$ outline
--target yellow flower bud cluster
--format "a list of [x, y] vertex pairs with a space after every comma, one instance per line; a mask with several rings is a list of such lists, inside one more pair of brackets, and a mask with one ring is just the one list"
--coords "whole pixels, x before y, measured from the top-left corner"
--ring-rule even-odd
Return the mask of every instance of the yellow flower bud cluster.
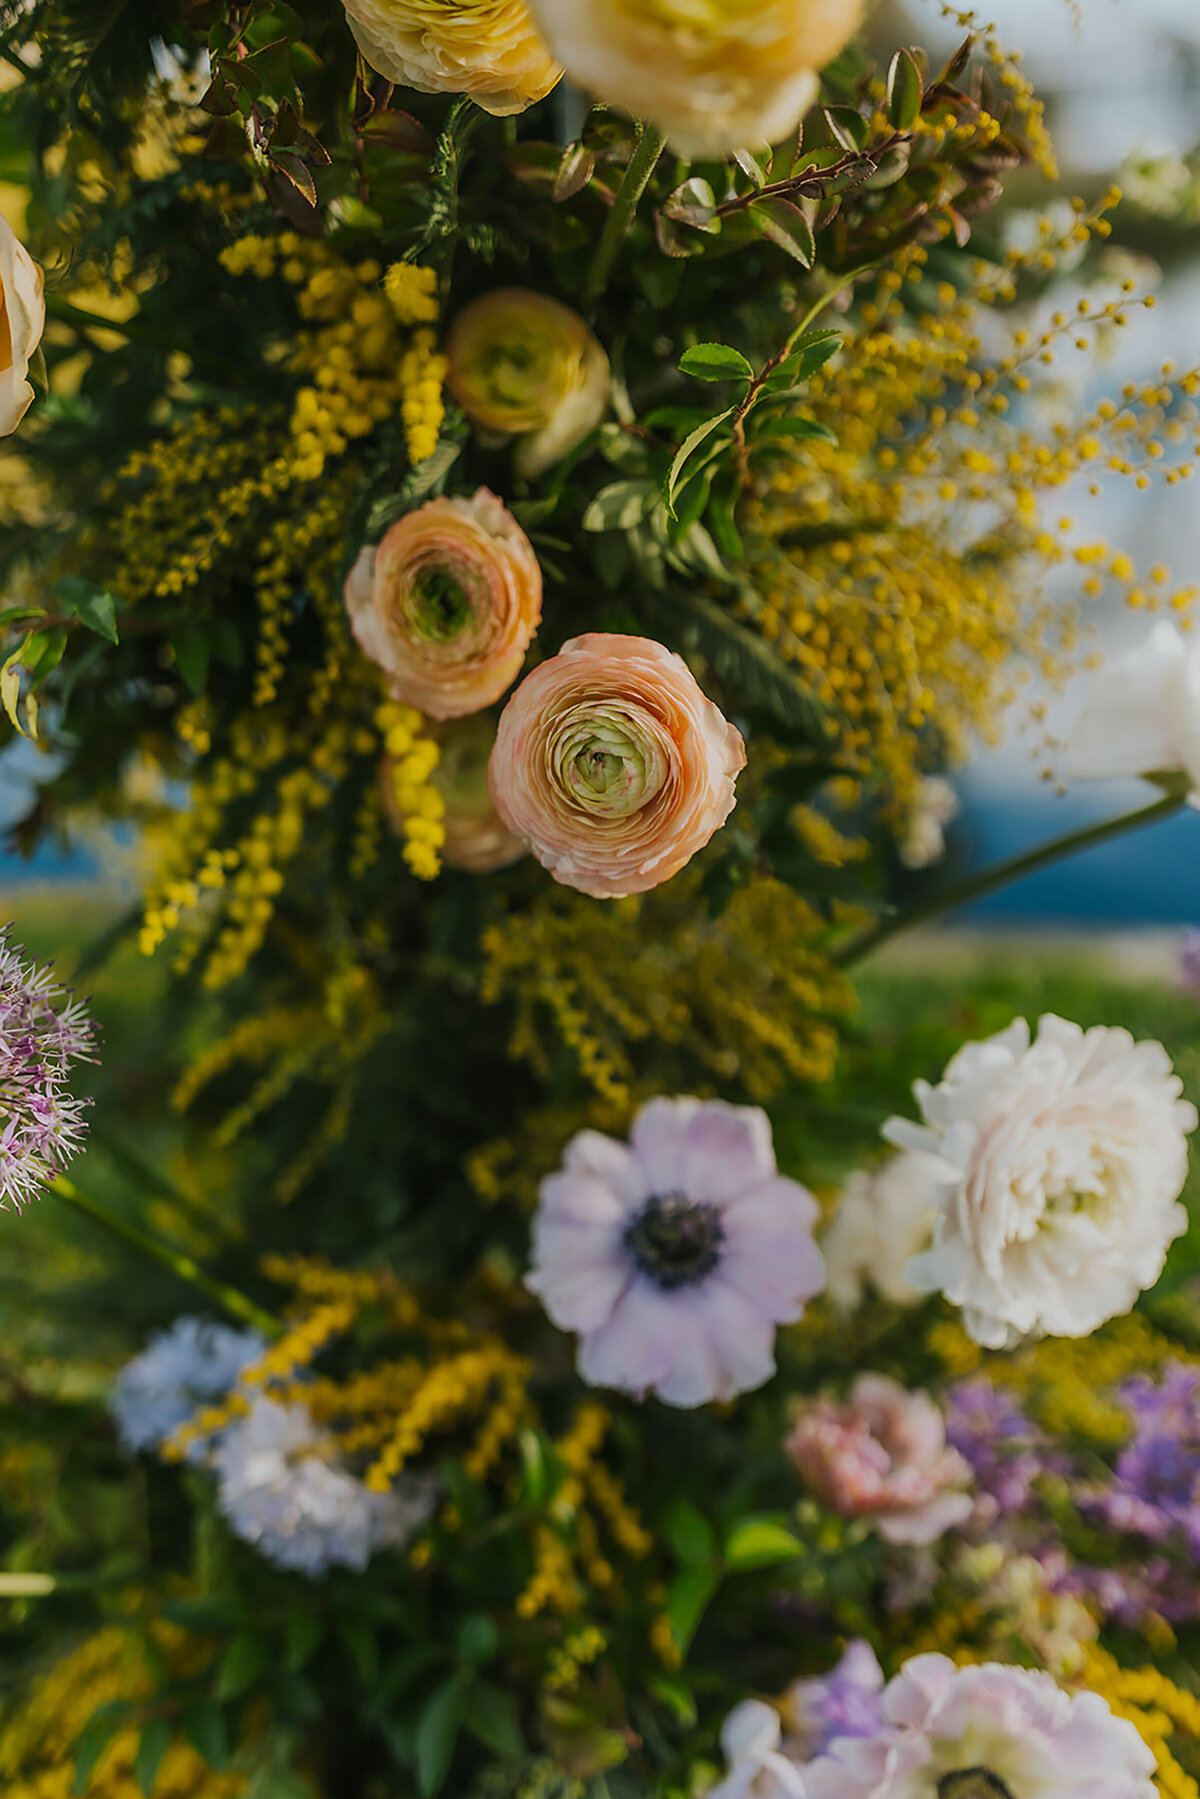
[[[135, 1770], [143, 1723], [137, 1703], [151, 1699], [157, 1683], [141, 1650], [138, 1632], [113, 1625], [90, 1637], [30, 1684], [24, 1695], [8, 1708], [0, 1733], [0, 1782], [6, 1799], [70, 1799], [78, 1790], [75, 1779], [78, 1740], [92, 1715], [103, 1705], [131, 1704], [129, 1720], [117, 1729], [93, 1768], [85, 1789], [86, 1799], [138, 1799], [143, 1790]], [[247, 1777], [239, 1772], [216, 1773], [180, 1734], [173, 1739], [158, 1770], [155, 1786], [156, 1799], [236, 1799], [246, 1791]], [[159, 1624], [152, 1628], [153, 1652], [176, 1674], [188, 1672], [188, 1659], [178, 1634]]]
[[600, 908], [555, 888], [517, 916], [491, 927], [484, 935], [484, 1000], [511, 999], [515, 1009], [510, 1052], [548, 1080], [554, 1043], [561, 1041], [574, 1052], [581, 1072], [600, 1097], [615, 1106], [628, 1105], [636, 1081], [638, 1045], [649, 1043], [683, 1058], [675, 1080], [686, 1091], [737, 1079], [757, 1101], [771, 1097], [790, 1078], [806, 1082], [829, 1077], [838, 1045], [836, 1022], [853, 1008], [853, 990], [818, 948], [825, 923], [793, 890], [774, 880], [758, 880], [737, 892], [722, 915], [713, 919], [697, 901], [698, 875], [688, 872], [650, 895]]
[[551, 1692], [566, 1691], [576, 1685], [583, 1669], [595, 1663], [608, 1649], [609, 1638], [596, 1625], [589, 1625], [567, 1637], [563, 1644], [552, 1652], [543, 1684], [544, 1689]]
[[409, 263], [396, 263], [389, 267], [384, 277], [384, 290], [400, 324], [405, 325], [430, 324], [436, 322], [438, 315], [437, 276], [433, 269]]
[[414, 708], [394, 702], [386, 702], [376, 712], [376, 724], [382, 736], [384, 749], [390, 761], [390, 774], [397, 811], [401, 818], [405, 841], [404, 858], [418, 879], [433, 880], [440, 870], [438, 852], [445, 840], [445, 800], [430, 780], [440, 758], [437, 744], [430, 738], [420, 736], [421, 717]]
[[1095, 1644], [1088, 1649], [1083, 1682], [1107, 1701], [1114, 1712], [1134, 1724], [1153, 1754], [1157, 1764], [1155, 1782], [1165, 1799], [1200, 1799], [1200, 1785], [1179, 1763], [1170, 1746], [1172, 1737], [1184, 1736], [1193, 1748], [1200, 1739], [1200, 1697], [1178, 1686], [1157, 1668], [1148, 1666], [1137, 1669], [1123, 1668], [1109, 1652]]

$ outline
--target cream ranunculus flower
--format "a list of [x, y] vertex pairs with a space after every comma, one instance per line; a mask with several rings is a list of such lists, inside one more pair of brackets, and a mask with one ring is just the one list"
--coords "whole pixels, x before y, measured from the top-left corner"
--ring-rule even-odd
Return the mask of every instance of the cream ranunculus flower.
[[550, 45], [574, 81], [610, 103], [656, 124], [683, 156], [722, 156], [744, 146], [778, 142], [792, 131], [818, 97], [818, 70], [839, 53], [859, 26], [862, 0], [532, 0], [533, 10]]
[[[490, 715], [478, 714], [430, 730], [430, 735], [439, 748], [439, 759], [430, 782], [441, 795], [446, 809], [442, 819], [445, 835], [440, 858], [446, 866], [479, 875], [506, 867], [526, 854], [525, 845], [508, 830], [495, 808], [488, 789], [488, 765], [496, 734], [495, 722]], [[402, 831], [404, 821], [396, 802], [391, 759], [385, 757], [382, 772], [383, 805], [394, 830]]]
[[513, 695], [501, 717], [488, 777], [497, 812], [558, 881], [595, 897], [622, 897], [651, 890], [678, 872], [726, 820], [735, 805], [735, 780], [746, 761], [742, 736], [702, 692], [683, 659], [649, 639], [615, 634], [591, 634], [569, 641], [559, 654], [533, 670]]
[[570, 452], [601, 420], [607, 407], [611, 369], [604, 349], [580, 316], [557, 300], [529, 290], [501, 288], [469, 304], [455, 320], [446, 345], [449, 390], [475, 424], [488, 432], [518, 439], [515, 461], [519, 474], [532, 479]]
[[1200, 807], [1200, 641], [1187, 641], [1173, 623], [1163, 620], [1156, 623], [1145, 641], [1090, 675], [1083, 708], [1068, 738], [1067, 772], [1076, 778], [1116, 778], [1140, 775], [1185, 775], [1191, 785], [1191, 805]]
[[541, 38], [525, 0], [344, 0], [349, 22], [366, 63], [391, 82], [424, 92], [466, 94], [495, 116], [520, 113], [550, 92], [563, 73]]
[[491, 491], [482, 488], [472, 497], [432, 500], [392, 526], [377, 547], [364, 547], [346, 582], [345, 600], [353, 631], [362, 649], [385, 673], [393, 696], [441, 720], [477, 712], [496, 701], [516, 677], [541, 616], [542, 578], [536, 555], [521, 528]]
[[41, 339], [45, 320], [42, 271], [16, 237], [6, 220], [0, 215], [0, 437], [13, 434], [34, 398], [34, 390], [26, 376]]
[[940, 1159], [939, 1208], [932, 1248], [909, 1263], [908, 1278], [920, 1291], [940, 1291], [963, 1310], [966, 1329], [984, 1347], [1003, 1348], [1030, 1333], [1082, 1337], [1130, 1307], [1160, 1277], [1170, 1242], [1186, 1228], [1187, 1214], [1177, 1201], [1187, 1173], [1187, 1134], [1197, 1126], [1196, 1108], [1180, 1098], [1181, 1085], [1161, 1044], [1135, 1041], [1125, 1029], [1080, 1026], [1047, 1014], [1033, 1040], [1024, 1018], [987, 1041], [968, 1043], [952, 1058], [938, 1087], [919, 1081], [914, 1088], [926, 1125], [893, 1118], [883, 1131], [891, 1141]]

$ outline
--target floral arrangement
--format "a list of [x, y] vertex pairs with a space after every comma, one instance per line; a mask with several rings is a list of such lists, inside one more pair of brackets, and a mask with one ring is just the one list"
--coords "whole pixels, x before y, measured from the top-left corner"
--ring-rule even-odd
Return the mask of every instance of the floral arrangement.
[[[1186, 808], [1200, 771], [1200, 694], [1186, 585], [1080, 533], [1060, 509], [1072, 483], [1184, 484], [1198, 454], [1195, 370], [1077, 405], [1055, 371], [1153, 303], [1110, 238], [1120, 194], [1014, 215], [1007, 182], [1058, 179], [1038, 100], [991, 30], [962, 13], [955, 55], [884, 43], [858, 0], [146, 0], [2, 5], [0, 124], [20, 206], [0, 232], [4, 729], [47, 752], [19, 848], [104, 825], [135, 845], [137, 903], [86, 951], [80, 977], [140, 959], [137, 1082], [106, 1052], [93, 1111], [71, 1082], [97, 1048], [91, 1013], [5, 937], [0, 946], [0, 1197], [11, 1266], [45, 1245], [0, 1343], [0, 1773], [12, 1799], [1132, 1799], [1200, 1795], [1200, 1325], [1186, 1197], [1194, 1065], [1119, 1018], [958, 1018], [886, 1038], [861, 1013], [852, 971], [897, 931], [1081, 846]], [[1037, 743], [1048, 775], [1147, 777], [1143, 807], [966, 879], [939, 869], [957, 802], [948, 774], [1023, 698], [1030, 675], [1083, 686], [1069, 743]], [[1127, 658], [1098, 669], [1083, 607], [1113, 588], [1158, 618]]]

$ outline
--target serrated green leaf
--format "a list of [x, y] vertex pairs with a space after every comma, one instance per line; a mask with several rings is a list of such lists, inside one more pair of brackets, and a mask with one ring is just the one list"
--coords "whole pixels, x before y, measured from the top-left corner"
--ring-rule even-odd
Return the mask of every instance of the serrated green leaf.
[[675, 499], [684, 469], [692, 457], [737, 410], [733, 406], [707, 419], [690, 433], [675, 455], [663, 487], [663, 500], [670, 514], [675, 517]]
[[795, 344], [772, 376], [772, 382], [781, 381], [793, 385], [801, 385], [827, 363], [840, 348], [844, 340], [844, 334], [837, 330], [823, 330], [809, 333]]
[[694, 346], [685, 352], [678, 364], [680, 371], [701, 380], [712, 382], [735, 379], [753, 379], [754, 370], [746, 357], [734, 348], [718, 343], [703, 343]]
[[55, 584], [54, 592], [61, 608], [65, 612], [80, 619], [82, 623], [114, 645], [119, 641], [116, 620], [117, 599], [109, 590], [81, 576], [69, 575], [61, 578]]
[[770, 173], [772, 152], [769, 146], [764, 151], [765, 168], [751, 152], [745, 149], [737, 149], [732, 152], [735, 161], [744, 174], [749, 178], [756, 188], [760, 189], [766, 186]]
[[749, 209], [749, 216], [764, 236], [807, 269], [812, 267], [815, 256], [815, 245], [812, 230], [803, 212], [792, 202], [779, 197], [756, 201]]
[[799, 440], [817, 440], [836, 445], [838, 440], [836, 434], [826, 425], [814, 419], [794, 416], [765, 417], [757, 434], [760, 439], [773, 438]]
[[725, 1544], [725, 1559], [730, 1571], [742, 1571], [769, 1566], [794, 1559], [805, 1554], [805, 1545], [790, 1531], [773, 1519], [748, 1517], [741, 1520], [730, 1531]]
[[896, 50], [889, 68], [887, 82], [887, 110], [889, 121], [896, 130], [909, 130], [915, 123], [920, 113], [923, 95], [923, 84], [921, 74], [911, 53], [903, 48]]
[[171, 1723], [165, 1718], [153, 1718], [145, 1725], [142, 1731], [135, 1759], [135, 1778], [143, 1794], [149, 1799], [153, 1792], [160, 1767], [170, 1745], [173, 1733]]
[[831, 134], [842, 148], [851, 153], [861, 151], [865, 147], [869, 133], [869, 121], [853, 107], [839, 105], [824, 108], [824, 116]]
[[678, 1500], [671, 1505], [663, 1520], [662, 1533], [681, 1562], [706, 1565], [713, 1563], [719, 1554], [719, 1543], [715, 1529], [710, 1521], [690, 1502]]
[[520, 1725], [517, 1701], [514, 1695], [490, 1682], [476, 1680], [466, 1691], [463, 1719], [466, 1728], [485, 1747], [501, 1758], [511, 1760], [519, 1758], [527, 1751]]
[[464, 1687], [457, 1674], [437, 1688], [424, 1707], [417, 1724], [415, 1742], [418, 1780], [423, 1799], [433, 1799], [440, 1790], [447, 1776], [463, 1719]]

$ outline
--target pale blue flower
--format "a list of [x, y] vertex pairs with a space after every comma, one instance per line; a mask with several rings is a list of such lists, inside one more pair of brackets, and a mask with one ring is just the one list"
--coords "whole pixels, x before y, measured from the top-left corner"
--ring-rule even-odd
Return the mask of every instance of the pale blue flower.
[[[225, 1398], [243, 1370], [262, 1355], [267, 1344], [257, 1331], [236, 1329], [187, 1315], [178, 1319], [169, 1329], [154, 1336], [142, 1353], [121, 1369], [109, 1404], [122, 1442], [132, 1451], [156, 1448], [203, 1405]], [[189, 1461], [203, 1458], [206, 1446], [198, 1441], [189, 1452]]]

